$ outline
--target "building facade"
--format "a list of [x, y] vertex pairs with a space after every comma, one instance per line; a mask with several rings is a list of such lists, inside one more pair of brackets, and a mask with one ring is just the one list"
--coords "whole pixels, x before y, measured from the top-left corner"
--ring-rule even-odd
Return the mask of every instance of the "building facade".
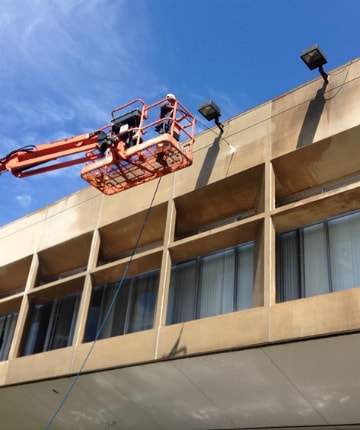
[[360, 60], [355, 60], [329, 73], [328, 85], [321, 77], [225, 122], [223, 134], [215, 127], [196, 136], [193, 166], [113, 196], [105, 196], [90, 187], [0, 229], [0, 400], [2, 429], [85, 429], [159, 430], [308, 428], [360, 429]]

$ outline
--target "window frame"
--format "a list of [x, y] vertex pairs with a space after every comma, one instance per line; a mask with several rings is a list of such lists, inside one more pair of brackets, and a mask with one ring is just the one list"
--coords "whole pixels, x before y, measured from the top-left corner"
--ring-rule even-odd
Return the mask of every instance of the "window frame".
[[[254, 261], [255, 255], [255, 241], [251, 240], [243, 243], [220, 250], [215, 251], [205, 255], [195, 257], [195, 258], [172, 264], [171, 270], [169, 290], [169, 296], [166, 319], [166, 325], [171, 325], [204, 318], [231, 313], [251, 308], [254, 306], [254, 271], [255, 265]], [[202, 290], [206, 290], [206, 285], [201, 285], [201, 272], [204, 267], [203, 263], [207, 258], [218, 255], [225, 255], [226, 252], [232, 252], [233, 263], [232, 282], [232, 309], [230, 310], [201, 316], [201, 298]], [[172, 273], [192, 263], [195, 264], [194, 283], [190, 290], [193, 290], [192, 311], [192, 318], [187, 317], [183, 318], [180, 316], [184, 314], [182, 310], [177, 310], [174, 304], [179, 298], [178, 289], [183, 291], [183, 287], [177, 286], [176, 283], [172, 286]], [[239, 293], [241, 287], [239, 275], [239, 264], [241, 259], [240, 254], [240, 249], [251, 246], [252, 272], [250, 281], [252, 292], [252, 302], [251, 306], [241, 306], [238, 299]]]
[[[335, 264], [334, 259], [331, 255], [337, 248], [331, 246], [331, 226], [332, 222], [354, 216], [360, 217], [360, 211], [356, 210], [343, 214], [331, 217], [294, 229], [276, 234], [276, 303], [280, 303], [295, 300], [326, 294], [342, 290], [334, 286], [334, 281], [333, 268]], [[308, 287], [306, 284], [305, 239], [306, 230], [316, 226], [322, 226], [324, 230], [324, 244], [325, 250], [324, 254], [326, 258], [326, 273], [323, 271], [324, 277], [326, 274], [328, 284], [327, 291], [313, 294], [307, 292]], [[281, 238], [294, 233], [296, 237], [296, 243], [293, 245], [297, 248], [298, 282], [299, 286], [298, 288], [297, 297], [290, 298], [286, 298], [287, 294], [291, 295], [291, 290], [286, 291], [286, 286], [284, 285], [285, 271], [282, 267], [284, 263], [284, 251], [281, 247]], [[352, 286], [344, 289], [356, 288]]]
[[[156, 269], [125, 279], [120, 287], [121, 280], [100, 285], [95, 285], [92, 290], [83, 340], [83, 342], [91, 342], [97, 340], [110, 338], [152, 329], [154, 324], [156, 308], [156, 304], [159, 291], [160, 269]], [[155, 296], [152, 301], [152, 326], [144, 328], [132, 330], [130, 325], [137, 324], [133, 306], [138, 303], [137, 296], [137, 289], [143, 287], [139, 281], [144, 278], [148, 278], [151, 283], [149, 290], [145, 295], [155, 294]], [[96, 293], [98, 297], [99, 304], [95, 309], [91, 309]], [[95, 320], [91, 320], [96, 325], [89, 329], [89, 324], [91, 315], [96, 315]], [[114, 326], [115, 314], [119, 309], [125, 313], [118, 312], [118, 324]], [[125, 297], [126, 301], [125, 306], [121, 300], [123, 291], [127, 290]], [[104, 336], [104, 330], [108, 333]]]
[[[25, 327], [23, 333], [21, 352], [21, 357], [68, 347], [72, 345], [77, 320], [81, 297], [81, 293], [78, 292], [70, 295], [43, 302], [38, 302], [34, 301], [30, 306]], [[60, 307], [66, 305], [66, 301], [73, 300], [72, 314], [67, 336], [66, 345], [56, 346], [56, 329], [59, 322], [59, 310], [62, 314]], [[64, 317], [67, 315], [64, 311]]]
[[12, 312], [6, 314], [0, 315], [0, 362], [9, 360], [8, 358], [17, 322], [19, 312]]

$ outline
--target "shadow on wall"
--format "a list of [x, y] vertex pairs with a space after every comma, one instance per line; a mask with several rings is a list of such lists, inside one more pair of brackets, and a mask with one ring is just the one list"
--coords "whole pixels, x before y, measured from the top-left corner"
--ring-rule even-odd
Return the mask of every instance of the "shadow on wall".
[[184, 346], [180, 348], [179, 347], [180, 342], [183, 330], [183, 326], [181, 329], [178, 337], [169, 353], [169, 354], [164, 355], [162, 358], [164, 359], [168, 359], [173, 358], [179, 356], [185, 356], [187, 353], [187, 348], [188, 347]]
[[209, 148], [207, 152], [196, 183], [196, 189], [207, 185], [218, 155], [220, 147], [220, 141], [222, 136], [222, 132], [220, 135], [215, 138], [212, 144]]
[[324, 94], [327, 84], [324, 80], [323, 86], [317, 92], [315, 97], [309, 104], [303, 123], [298, 139], [297, 148], [299, 148], [313, 143], [314, 137], [325, 105], [326, 99], [324, 98]]

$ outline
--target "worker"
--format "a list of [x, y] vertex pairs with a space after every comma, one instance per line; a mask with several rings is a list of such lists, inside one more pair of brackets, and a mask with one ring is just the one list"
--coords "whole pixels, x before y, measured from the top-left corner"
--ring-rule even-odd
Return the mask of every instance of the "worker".
[[[162, 104], [160, 108], [160, 114], [159, 119], [162, 120], [154, 129], [160, 134], [167, 133], [171, 132], [171, 127], [173, 119], [174, 110], [176, 103], [176, 98], [174, 94], [167, 94], [165, 103]], [[174, 132], [173, 135], [176, 140], [179, 140], [179, 133]], [[163, 119], [165, 118], [170, 118], [167, 120]]]

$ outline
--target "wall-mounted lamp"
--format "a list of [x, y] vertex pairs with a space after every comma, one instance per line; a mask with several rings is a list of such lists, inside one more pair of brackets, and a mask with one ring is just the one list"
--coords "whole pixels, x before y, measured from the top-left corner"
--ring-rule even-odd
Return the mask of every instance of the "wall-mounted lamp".
[[223, 131], [223, 124], [220, 123], [219, 118], [221, 115], [221, 111], [219, 107], [211, 100], [201, 105], [198, 110], [201, 115], [206, 119], [209, 121], [214, 120], [215, 120], [215, 123], [221, 131], [222, 133]]
[[323, 65], [327, 63], [327, 59], [323, 53], [317, 45], [314, 45], [309, 48], [303, 51], [300, 57], [309, 68], [311, 70], [318, 68], [319, 71], [325, 82], [328, 83], [328, 77], [327, 73], [323, 70]]

